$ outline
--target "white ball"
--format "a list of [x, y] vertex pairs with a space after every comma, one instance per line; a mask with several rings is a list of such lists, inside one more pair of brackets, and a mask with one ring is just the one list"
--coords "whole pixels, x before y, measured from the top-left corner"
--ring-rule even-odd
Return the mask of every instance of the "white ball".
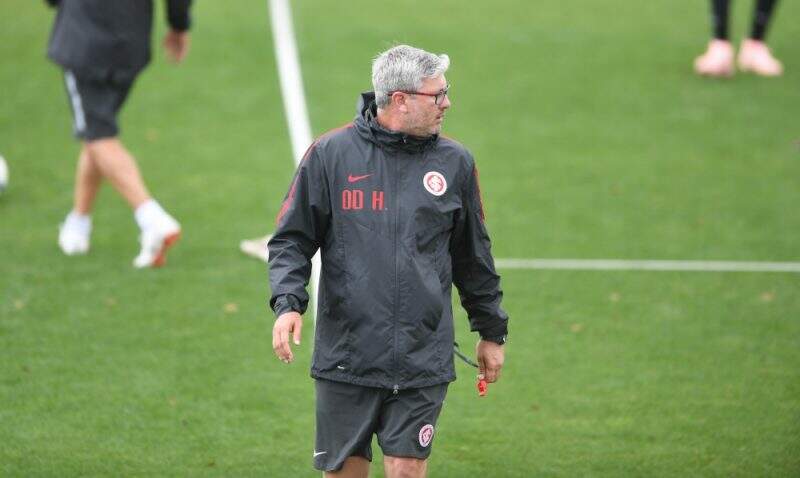
[[9, 175], [7, 164], [4, 158], [0, 155], [0, 193], [4, 191], [8, 187]]

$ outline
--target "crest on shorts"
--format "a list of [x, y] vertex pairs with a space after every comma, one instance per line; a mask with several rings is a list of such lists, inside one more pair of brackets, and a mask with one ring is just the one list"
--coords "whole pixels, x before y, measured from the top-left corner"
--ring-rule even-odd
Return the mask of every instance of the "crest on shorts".
[[434, 433], [434, 427], [430, 424], [426, 424], [420, 429], [418, 437], [419, 438], [419, 442], [422, 447], [427, 447], [431, 443]]
[[444, 176], [440, 173], [434, 171], [430, 171], [425, 174], [423, 180], [423, 185], [427, 191], [435, 196], [440, 196], [445, 193], [447, 188], [447, 184]]

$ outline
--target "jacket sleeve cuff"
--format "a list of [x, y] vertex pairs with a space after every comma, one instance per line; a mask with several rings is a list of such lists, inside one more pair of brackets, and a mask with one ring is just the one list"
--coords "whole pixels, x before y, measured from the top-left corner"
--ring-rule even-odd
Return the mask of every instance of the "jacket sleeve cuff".
[[508, 335], [507, 321], [503, 321], [502, 323], [497, 325], [490, 328], [483, 329], [479, 330], [480, 338], [494, 338]]
[[272, 307], [276, 318], [287, 312], [294, 311], [302, 314], [303, 312], [298, 299], [293, 294], [285, 294], [274, 299]]
[[182, 32], [189, 30], [191, 25], [191, 21], [189, 11], [191, 3], [191, 0], [168, 0], [167, 5], [167, 20], [172, 30]]

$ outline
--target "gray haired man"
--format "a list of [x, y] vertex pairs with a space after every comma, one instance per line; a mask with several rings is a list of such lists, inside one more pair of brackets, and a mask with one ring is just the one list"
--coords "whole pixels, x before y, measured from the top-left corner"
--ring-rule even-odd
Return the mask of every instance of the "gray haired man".
[[312, 256], [321, 248], [322, 266], [311, 376], [316, 380], [316, 442], [313, 465], [329, 476], [367, 477], [373, 436], [378, 435], [387, 477], [425, 477], [436, 424], [450, 382], [455, 380], [453, 353], [454, 328], [450, 289], [455, 283], [472, 329], [481, 335], [476, 347], [481, 379], [495, 383], [503, 365], [508, 316], [501, 308], [502, 294], [490, 250], [473, 156], [461, 144], [439, 135], [450, 102], [445, 74], [450, 58], [401, 44], [382, 53], [373, 61], [373, 92], [363, 94], [354, 122], [322, 136], [310, 147], [297, 171], [277, 219], [277, 228], [269, 244], [271, 297], [270, 304], [277, 317], [273, 330], [273, 349], [285, 364], [293, 361], [290, 338], [299, 346]]

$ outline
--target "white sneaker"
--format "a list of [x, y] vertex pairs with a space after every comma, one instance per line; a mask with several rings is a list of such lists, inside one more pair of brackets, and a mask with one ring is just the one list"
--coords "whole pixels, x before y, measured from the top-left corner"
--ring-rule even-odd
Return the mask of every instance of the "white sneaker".
[[166, 262], [166, 251], [179, 240], [181, 233], [181, 229], [179, 223], [170, 216], [166, 215], [155, 225], [147, 228], [143, 230], [140, 236], [141, 249], [139, 255], [133, 260], [133, 266], [137, 268], [153, 268], [163, 266]]
[[694, 66], [695, 72], [700, 75], [714, 77], [731, 77], [734, 73], [734, 51], [730, 42], [726, 40], [712, 39], [709, 43], [705, 52], [700, 56], [695, 59]]
[[752, 72], [760, 76], [773, 77], [782, 75], [783, 71], [783, 64], [773, 56], [770, 50], [764, 42], [751, 39], [746, 39], [742, 41], [738, 57], [738, 64], [740, 69], [744, 72]]
[[248, 255], [267, 262], [269, 261], [268, 241], [271, 239], [272, 235], [268, 235], [254, 239], [240, 241], [240, 250], [244, 253]]
[[87, 254], [90, 246], [90, 237], [88, 233], [84, 233], [72, 227], [67, 227], [66, 223], [61, 225], [59, 230], [58, 243], [63, 253], [69, 256], [76, 255], [82, 255]]
[[58, 243], [63, 253], [69, 256], [86, 254], [90, 248], [91, 220], [90, 216], [78, 214], [72, 211], [66, 217], [59, 229]]

